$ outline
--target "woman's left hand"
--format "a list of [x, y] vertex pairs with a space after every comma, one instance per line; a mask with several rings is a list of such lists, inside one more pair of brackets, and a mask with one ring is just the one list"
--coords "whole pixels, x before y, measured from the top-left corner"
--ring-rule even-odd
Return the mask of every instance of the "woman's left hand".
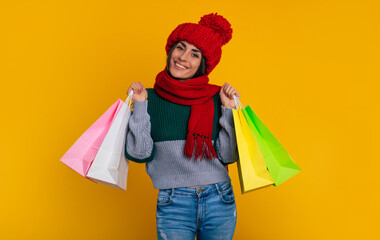
[[227, 108], [235, 108], [236, 104], [234, 99], [233, 98], [234, 94], [239, 100], [241, 96], [240, 93], [229, 84], [228, 83], [224, 83], [220, 91], [220, 97], [222, 105]]

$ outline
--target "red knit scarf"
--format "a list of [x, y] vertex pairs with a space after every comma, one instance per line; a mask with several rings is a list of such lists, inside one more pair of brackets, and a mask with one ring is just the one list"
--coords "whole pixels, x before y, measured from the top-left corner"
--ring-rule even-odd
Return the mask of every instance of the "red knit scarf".
[[161, 97], [171, 102], [183, 105], [191, 105], [191, 113], [189, 117], [186, 143], [184, 152], [186, 156], [190, 158], [194, 156], [196, 161], [199, 157], [201, 161], [204, 156], [209, 159], [217, 156], [211, 140], [213, 127], [214, 105], [212, 96], [219, 92], [221, 88], [220, 86], [209, 84], [209, 80], [208, 76], [203, 76], [183, 81], [177, 80], [171, 77], [165, 69], [157, 75], [154, 87], [155, 92]]

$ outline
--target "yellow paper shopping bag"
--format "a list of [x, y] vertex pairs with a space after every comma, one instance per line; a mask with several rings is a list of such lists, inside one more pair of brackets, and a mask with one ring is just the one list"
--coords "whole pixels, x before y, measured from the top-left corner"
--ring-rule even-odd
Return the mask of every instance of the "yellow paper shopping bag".
[[236, 135], [239, 158], [237, 162], [239, 176], [241, 189], [242, 193], [273, 184], [273, 180], [270, 174], [267, 169], [265, 162], [261, 154], [260, 150], [252, 133], [241, 109], [237, 110], [233, 109], [233, 116]]

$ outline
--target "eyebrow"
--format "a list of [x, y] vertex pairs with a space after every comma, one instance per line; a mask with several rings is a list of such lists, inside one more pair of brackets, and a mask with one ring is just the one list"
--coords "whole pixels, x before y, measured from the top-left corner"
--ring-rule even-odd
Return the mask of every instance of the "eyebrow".
[[[194, 49], [192, 49], [192, 51], [201, 53], [201, 51]], [[182, 42], [178, 42], [181, 43], [186, 49], [186, 45]]]

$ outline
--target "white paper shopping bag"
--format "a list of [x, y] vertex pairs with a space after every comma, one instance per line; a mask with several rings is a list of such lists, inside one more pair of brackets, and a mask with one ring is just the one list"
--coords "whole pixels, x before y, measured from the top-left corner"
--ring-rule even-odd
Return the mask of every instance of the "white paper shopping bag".
[[134, 91], [131, 91], [127, 99], [123, 104], [106, 135], [92, 164], [88, 172], [87, 177], [99, 183], [116, 188], [126, 190], [127, 182], [127, 177], [129, 162], [129, 160], [125, 158], [125, 140], [128, 128], [128, 123], [131, 113], [132, 95]]

